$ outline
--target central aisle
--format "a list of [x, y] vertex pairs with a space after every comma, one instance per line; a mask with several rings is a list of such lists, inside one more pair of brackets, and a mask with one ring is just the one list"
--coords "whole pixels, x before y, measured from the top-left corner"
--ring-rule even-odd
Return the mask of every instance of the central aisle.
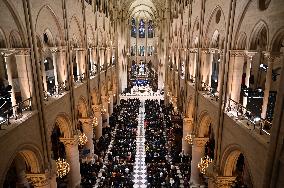
[[145, 161], [146, 154], [145, 149], [145, 134], [144, 123], [145, 113], [144, 115], [145, 109], [145, 102], [143, 101], [139, 101], [141, 102], [140, 104], [138, 120], [138, 124], [136, 142], [136, 153], [135, 157], [134, 174], [133, 173], [134, 178], [133, 183], [134, 181], [134, 188], [146, 188], [147, 186], [147, 167]]

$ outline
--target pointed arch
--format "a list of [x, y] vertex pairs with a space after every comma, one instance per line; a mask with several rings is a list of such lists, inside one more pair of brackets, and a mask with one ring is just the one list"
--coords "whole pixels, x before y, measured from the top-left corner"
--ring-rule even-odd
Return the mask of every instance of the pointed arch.
[[266, 35], [266, 39], [264, 39], [267, 45], [268, 45], [269, 41], [268, 43], [269, 35], [269, 31], [268, 24], [263, 20], [259, 20], [255, 25], [250, 36], [249, 43], [249, 49], [252, 50], [256, 50], [257, 46], [258, 39], [261, 37], [263, 31]]
[[[57, 16], [51, 7], [47, 4], [41, 7], [36, 17], [35, 28], [36, 32], [41, 36], [41, 34], [45, 33], [45, 32], [48, 28], [49, 30], [53, 35], [53, 41], [55, 44], [56, 42], [58, 46], [62, 45], [62, 41], [64, 41], [64, 37], [63, 32], [61, 25]], [[53, 23], [55, 26], [56, 30], [51, 30]], [[51, 19], [47, 19], [49, 18], [49, 15]]]

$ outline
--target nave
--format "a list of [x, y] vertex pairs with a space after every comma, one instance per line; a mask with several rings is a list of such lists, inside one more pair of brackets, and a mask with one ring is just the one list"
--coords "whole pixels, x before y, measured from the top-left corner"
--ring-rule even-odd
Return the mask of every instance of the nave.
[[[99, 141], [104, 149], [95, 147], [95, 151], [102, 151], [95, 155], [95, 163], [81, 164], [82, 183], [82, 187], [96, 187], [100, 188], [107, 187], [114, 187], [118, 188], [127, 187], [143, 188], [170, 187], [189, 187], [190, 167], [190, 156], [183, 154], [174, 142], [173, 132], [175, 132], [174, 127], [171, 121], [172, 106], [165, 106], [162, 100], [140, 100], [138, 96], [136, 99], [121, 100], [119, 105], [115, 107], [109, 123], [110, 127], [104, 128], [104, 133], [102, 137]], [[100, 173], [91, 173], [88, 177], [84, 171], [94, 165], [101, 168], [94, 168]]]

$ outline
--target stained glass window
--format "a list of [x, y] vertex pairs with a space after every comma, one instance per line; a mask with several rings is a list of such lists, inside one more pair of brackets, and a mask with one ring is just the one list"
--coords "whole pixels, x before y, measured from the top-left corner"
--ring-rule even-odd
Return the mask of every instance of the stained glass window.
[[149, 21], [148, 30], [148, 38], [153, 38], [154, 36], [153, 23], [153, 21], [151, 20]]
[[145, 21], [144, 23], [143, 19], [141, 19], [139, 25], [139, 37], [141, 38], [145, 38]]
[[131, 27], [131, 37], [137, 38], [136, 37], [136, 22], [134, 18], [132, 18], [131, 25], [132, 29]]

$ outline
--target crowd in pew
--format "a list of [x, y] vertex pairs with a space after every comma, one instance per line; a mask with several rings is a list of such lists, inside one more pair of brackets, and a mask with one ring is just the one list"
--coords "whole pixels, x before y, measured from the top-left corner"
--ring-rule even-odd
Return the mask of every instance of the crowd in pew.
[[98, 187], [133, 187], [132, 176], [133, 168], [133, 164], [135, 159], [136, 147], [136, 134], [138, 122], [137, 118], [139, 110], [140, 102], [138, 99], [130, 99], [128, 100], [121, 100], [120, 105], [117, 107], [113, 117], [111, 119], [111, 123], [117, 127], [112, 149], [107, 155], [108, 160], [104, 164], [102, 171], [102, 176]]
[[180, 178], [178, 175], [176, 167], [172, 163], [171, 153], [168, 137], [168, 131], [171, 125], [170, 111], [168, 107], [160, 104], [158, 100], [145, 100], [145, 122], [146, 132], [145, 136], [146, 140], [146, 153], [147, 173], [148, 177], [147, 178], [148, 186], [146, 186], [150, 188], [159, 187], [172, 187], [176, 188], [180, 187]]

